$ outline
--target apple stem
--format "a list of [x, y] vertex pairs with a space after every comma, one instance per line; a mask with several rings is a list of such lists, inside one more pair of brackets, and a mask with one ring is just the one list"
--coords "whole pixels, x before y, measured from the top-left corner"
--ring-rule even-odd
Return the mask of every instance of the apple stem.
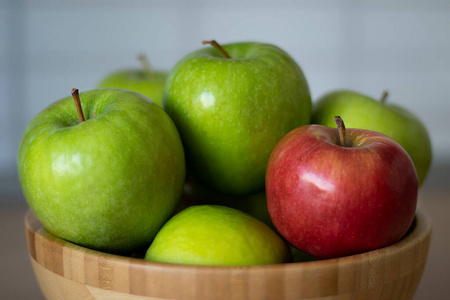
[[202, 43], [203, 45], [208, 44], [212, 45], [212, 46], [220, 51], [225, 57], [225, 58], [229, 59], [231, 58], [227, 52], [223, 49], [223, 47], [214, 40], [210, 40], [212, 41], [203, 41]]
[[146, 74], [150, 77], [152, 77], [153, 73], [153, 71], [150, 65], [149, 61], [145, 55], [141, 54], [138, 57], [138, 58], [141, 63], [143, 69]]
[[380, 102], [384, 104], [385, 102], [386, 104], [386, 101], [389, 95], [389, 92], [387, 91], [383, 91], [383, 93], [381, 97]]
[[75, 103], [80, 121], [80, 123], [85, 121], [85, 119], [83, 113], [81, 103], [79, 95], [79, 92], [77, 88], [73, 88], [71, 91], [71, 93]]
[[335, 116], [334, 119], [335, 122], [339, 133], [340, 143], [341, 146], [345, 147], [346, 145], [346, 137], [345, 139], [346, 129], [344, 123], [341, 117], [339, 116]]

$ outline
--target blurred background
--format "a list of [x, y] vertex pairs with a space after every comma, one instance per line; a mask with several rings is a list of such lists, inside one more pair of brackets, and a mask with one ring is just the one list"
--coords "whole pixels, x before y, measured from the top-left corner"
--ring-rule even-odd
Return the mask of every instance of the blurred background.
[[223, 44], [238, 41], [256, 41], [272, 43], [286, 50], [301, 66], [309, 82], [313, 100], [334, 89], [352, 89], [376, 98], [386, 89], [391, 93], [388, 101], [405, 107], [422, 119], [430, 133], [433, 146], [433, 163], [428, 177], [420, 192], [420, 204], [428, 210], [433, 220], [433, 235], [429, 260], [415, 299], [445, 299], [450, 292], [448, 283], [450, 264], [449, 198], [450, 152], [449, 116], [450, 104], [450, 2], [446, 0], [348, 1], [323, 0], [309, 1], [280, 0], [186, 1], [178, 0], [156, 1], [93, 1], [81, 0], [55, 1], [0, 0], [0, 239], [0, 299], [42, 299], [28, 261], [22, 220], [27, 207], [17, 179], [16, 158], [19, 141], [26, 126], [37, 113], [56, 100], [69, 96], [71, 88], [76, 87], [83, 91], [94, 89], [102, 77], [118, 69], [140, 67], [137, 55], [145, 53], [154, 69], [170, 70], [185, 54], [201, 47], [202, 40], [214, 39]]

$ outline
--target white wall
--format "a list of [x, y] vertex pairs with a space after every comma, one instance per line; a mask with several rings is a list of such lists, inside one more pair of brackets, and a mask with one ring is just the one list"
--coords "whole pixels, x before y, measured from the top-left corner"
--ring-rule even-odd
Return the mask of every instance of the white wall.
[[390, 101], [405, 106], [421, 118], [431, 133], [436, 162], [450, 162], [450, 136], [448, 130], [450, 83], [450, 1], [403, 0], [353, 1], [322, 0], [310, 1], [279, 0], [211, 1], [185, 1], [179, 0], [157, 1], [75, 1], [45, 1], [1, 0], [0, 5], [0, 154], [0, 174], [15, 174], [18, 142], [25, 127], [35, 114], [57, 99], [70, 95], [71, 88], [76, 87], [81, 91], [93, 89], [103, 75], [120, 68], [138, 66], [137, 55], [145, 52], [155, 68], [169, 69], [187, 53], [200, 47], [203, 39], [215, 39], [221, 43], [249, 40], [261, 41], [276, 44], [292, 55], [302, 67], [308, 79], [314, 100], [331, 89], [351, 88], [378, 98], [386, 88], [391, 92]]

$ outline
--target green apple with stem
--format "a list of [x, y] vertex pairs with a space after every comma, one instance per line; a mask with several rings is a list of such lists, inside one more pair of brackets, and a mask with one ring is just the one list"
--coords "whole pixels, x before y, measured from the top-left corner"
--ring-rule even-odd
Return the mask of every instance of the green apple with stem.
[[76, 88], [71, 92], [76, 104], [68, 97], [55, 102], [38, 114], [27, 126], [20, 143], [18, 157], [18, 173], [23, 193], [29, 205], [46, 229], [57, 236], [74, 243], [97, 250], [116, 253], [128, 253], [149, 245], [159, 229], [173, 214], [182, 192], [185, 176], [185, 158], [180, 136], [173, 122], [161, 107], [151, 102], [144, 96], [135, 92], [119, 89], [100, 89], [79, 93]]
[[108, 75], [101, 80], [97, 87], [100, 88], [120, 88], [134, 91], [142, 94], [146, 96], [156, 103], [161, 106], [163, 98], [164, 86], [169, 72], [158, 70], [154, 70], [151, 66], [147, 58], [143, 55], [138, 56], [142, 66], [141, 68], [133, 68], [116, 71]]
[[167, 113], [171, 116], [178, 128], [185, 148], [187, 165], [197, 180], [209, 188], [221, 193], [241, 195], [254, 194], [263, 191], [266, 165], [270, 154], [277, 142], [289, 131], [302, 125], [309, 124], [311, 113], [311, 98], [307, 81], [300, 67], [285, 51], [274, 45], [254, 42], [233, 43], [221, 46], [216, 41], [204, 41], [203, 44], [210, 44], [214, 47], [205, 47], [185, 56], [171, 71], [165, 87], [163, 106]]
[[380, 100], [376, 100], [370, 97], [354, 91], [348, 90], [338, 90], [327, 93], [314, 103], [312, 123], [333, 127], [334, 123], [333, 118], [337, 115], [341, 116], [345, 120], [347, 128], [354, 128], [365, 129], [379, 132], [384, 134], [395, 140], [407, 151], [413, 162], [417, 172], [419, 180], [419, 186], [423, 183], [428, 173], [432, 158], [432, 147], [429, 133], [421, 120], [411, 112], [397, 105], [388, 103], [387, 101], [388, 93], [384, 92]]
[[145, 259], [158, 262], [202, 265], [225, 265], [229, 266], [248, 265], [259, 265], [285, 263], [292, 261], [292, 255], [286, 242], [274, 231], [264, 223], [241, 211], [229, 207], [217, 205], [196, 205], [187, 208], [175, 215], [161, 228], [145, 255]]

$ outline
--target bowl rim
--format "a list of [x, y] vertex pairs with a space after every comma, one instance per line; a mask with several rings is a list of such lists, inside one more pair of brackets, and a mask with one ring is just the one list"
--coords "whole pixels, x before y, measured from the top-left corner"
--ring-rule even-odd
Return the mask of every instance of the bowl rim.
[[[167, 269], [178, 270], [200, 269], [205, 270], [267, 270], [279, 268], [281, 266], [286, 269], [293, 268], [318, 268], [325, 267], [339, 263], [339, 265], [351, 264], [358, 260], [373, 259], [379, 256], [383, 256], [387, 253], [394, 255], [406, 248], [429, 237], [432, 225], [431, 220], [422, 208], [418, 207], [410, 229], [401, 240], [388, 246], [357, 254], [342, 257], [327, 259], [319, 259], [311, 261], [263, 265], [237, 266], [222, 266], [194, 265], [175, 263], [154, 262], [146, 260], [142, 258], [124, 256], [116, 254], [103, 252], [78, 245], [62, 239], [54, 235], [44, 228], [31, 209], [28, 210], [25, 216], [25, 226], [27, 234], [33, 233], [46, 239], [62, 247], [70, 247], [72, 251], [79, 252], [83, 252], [84, 255], [99, 256], [110, 259], [118, 263], [133, 264], [145, 267], [150, 266]], [[36, 259], [36, 253], [30, 253], [33, 258]]]
[[138, 258], [106, 253], [82, 247], [56, 237], [45, 229], [30, 209], [25, 217], [26, 236], [30, 258], [38, 281], [42, 279], [42, 271], [57, 280], [50, 283], [52, 290], [62, 279], [79, 289], [98, 289], [105, 293], [119, 293], [120, 300], [126, 294], [148, 297], [152, 299], [169, 299], [208, 300], [219, 291], [220, 295], [219, 299], [230, 299], [236, 293], [243, 297], [252, 293], [251, 299], [325, 299], [331, 299], [335, 296], [363, 296], [369, 293], [379, 293], [381, 286], [388, 286], [389, 293], [393, 293], [393, 286], [397, 287], [398, 299], [411, 299], [419, 283], [427, 258], [431, 235], [431, 220], [422, 209], [417, 209], [410, 231], [397, 243], [380, 249], [344, 257], [303, 262], [295, 262], [280, 264], [245, 266], [211, 266], [153, 262]]

